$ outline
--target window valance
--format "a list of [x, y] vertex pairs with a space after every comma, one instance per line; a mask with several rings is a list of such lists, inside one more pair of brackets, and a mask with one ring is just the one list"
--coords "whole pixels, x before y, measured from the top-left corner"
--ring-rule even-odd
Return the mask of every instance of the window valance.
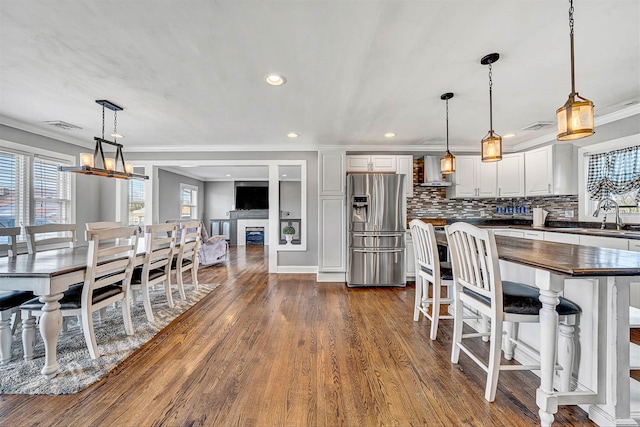
[[[640, 146], [635, 146], [609, 152], [591, 155], [589, 157], [589, 162], [587, 184], [587, 190], [592, 200], [599, 200], [608, 197], [612, 194], [625, 194], [632, 191], [640, 189]], [[640, 190], [636, 195], [636, 203], [640, 204]]]

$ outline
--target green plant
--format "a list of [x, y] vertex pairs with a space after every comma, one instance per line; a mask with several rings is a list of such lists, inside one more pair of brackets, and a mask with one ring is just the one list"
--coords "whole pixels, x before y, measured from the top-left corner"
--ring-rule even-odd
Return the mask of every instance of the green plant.
[[286, 235], [291, 235], [295, 234], [296, 231], [294, 227], [290, 225], [283, 227], [282, 233]]

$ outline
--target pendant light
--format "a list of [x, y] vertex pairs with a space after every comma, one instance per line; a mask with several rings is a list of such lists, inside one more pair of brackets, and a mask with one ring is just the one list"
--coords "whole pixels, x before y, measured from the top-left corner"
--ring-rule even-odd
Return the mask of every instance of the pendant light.
[[449, 150], [449, 129], [448, 122], [449, 124], [448, 113], [448, 100], [454, 97], [454, 93], [446, 93], [441, 96], [441, 100], [446, 100], [446, 152], [440, 160], [441, 164], [441, 174], [450, 174], [455, 172], [455, 158]]
[[[94, 153], [80, 153], [80, 165], [74, 166], [59, 166], [58, 169], [64, 172], [70, 172], [129, 180], [134, 179], [147, 180], [149, 176], [133, 173], [133, 164], [125, 162], [124, 156], [122, 152], [123, 145], [116, 142], [116, 138], [122, 137], [117, 131], [117, 111], [122, 111], [123, 108], [107, 100], [96, 100], [95, 102], [102, 106], [102, 137], [94, 137], [95, 145]], [[114, 112], [114, 131], [112, 135], [115, 141], [104, 140], [105, 116], [105, 108]], [[116, 148], [115, 157], [106, 157], [103, 148], [103, 144], [109, 145]]]
[[569, 16], [570, 38], [571, 70], [571, 92], [566, 103], [556, 111], [557, 116], [558, 128], [557, 140], [564, 141], [579, 139], [590, 136], [594, 133], [594, 104], [589, 100], [580, 96], [575, 89], [574, 47], [574, 37], [573, 0], [570, 0]]
[[481, 158], [482, 162], [493, 162], [502, 160], [502, 137], [494, 132], [492, 122], [492, 64], [498, 61], [499, 57], [499, 53], [492, 53], [485, 56], [481, 59], [481, 65], [489, 65], [489, 90], [490, 112], [490, 129], [487, 135], [481, 140]]

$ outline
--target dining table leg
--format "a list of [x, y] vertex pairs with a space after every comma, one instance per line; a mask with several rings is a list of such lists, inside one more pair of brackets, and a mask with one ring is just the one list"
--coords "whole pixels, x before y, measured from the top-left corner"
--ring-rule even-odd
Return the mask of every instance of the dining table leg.
[[41, 371], [42, 375], [48, 378], [54, 377], [59, 369], [60, 365], [57, 360], [57, 340], [62, 328], [62, 317], [59, 300], [63, 297], [63, 293], [41, 296], [38, 299], [45, 305], [41, 308], [42, 312], [39, 329], [44, 342], [45, 354], [45, 363]]

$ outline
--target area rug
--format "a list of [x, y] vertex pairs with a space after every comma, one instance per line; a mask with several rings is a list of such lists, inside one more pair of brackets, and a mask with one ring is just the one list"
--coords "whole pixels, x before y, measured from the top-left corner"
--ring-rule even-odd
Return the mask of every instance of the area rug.
[[100, 357], [94, 360], [90, 358], [81, 327], [75, 318], [68, 318], [68, 330], [59, 336], [58, 345], [58, 361], [61, 367], [57, 375], [49, 381], [40, 374], [44, 361], [44, 347], [41, 337], [37, 334], [34, 361], [24, 361], [20, 326], [15, 333], [11, 361], [5, 365], [0, 365], [0, 394], [72, 394], [82, 390], [105, 376], [129, 355], [152, 338], [173, 320], [200, 300], [219, 285], [215, 284], [200, 284], [197, 292], [189, 285], [185, 285], [186, 300], [181, 299], [176, 290], [173, 294], [174, 308], [169, 307], [162, 287], [158, 286], [150, 292], [155, 320], [151, 324], [147, 319], [140, 297], [136, 305], [131, 307], [131, 313], [134, 330], [134, 336], [125, 335], [121, 306], [107, 308], [107, 319], [100, 324], [94, 316], [94, 328]]

